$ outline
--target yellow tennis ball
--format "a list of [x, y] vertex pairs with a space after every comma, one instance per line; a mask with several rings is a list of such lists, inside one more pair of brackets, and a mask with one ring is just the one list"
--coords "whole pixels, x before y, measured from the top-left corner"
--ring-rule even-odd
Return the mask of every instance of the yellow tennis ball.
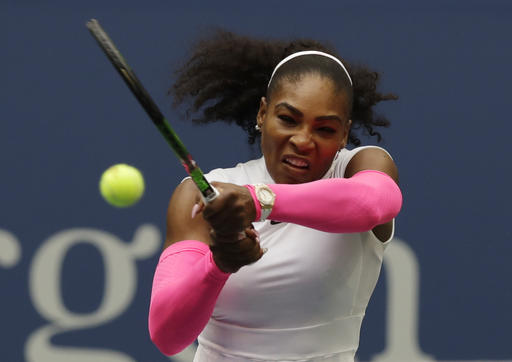
[[127, 207], [136, 203], [143, 195], [145, 186], [143, 177], [140, 171], [136, 168], [126, 164], [116, 164], [104, 171], [101, 177], [99, 186], [101, 194], [106, 201], [110, 204], [117, 207]]

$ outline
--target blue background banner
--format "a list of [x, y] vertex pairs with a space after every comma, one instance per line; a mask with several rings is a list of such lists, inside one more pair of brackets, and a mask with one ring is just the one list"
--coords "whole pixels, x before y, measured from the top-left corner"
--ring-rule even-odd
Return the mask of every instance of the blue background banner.
[[[396, 239], [389, 249], [380, 280], [363, 324], [358, 359], [375, 361], [450, 360], [512, 360], [509, 328], [512, 323], [511, 243], [510, 216], [512, 168], [507, 147], [512, 129], [510, 118], [512, 3], [505, 1], [424, 1], [420, 2], [336, 1], [259, 1], [181, 2], [159, 1], [4, 1], [0, 7], [1, 33], [3, 38], [0, 139], [0, 360], [8, 362], [26, 361], [167, 361], [148, 340], [147, 313], [153, 272], [164, 240], [166, 207], [173, 190], [186, 173], [87, 31], [84, 23], [92, 17], [101, 22], [205, 172], [259, 156], [259, 147], [248, 147], [243, 131], [227, 125], [194, 126], [172, 107], [166, 92], [173, 80], [172, 71], [182, 62], [192, 41], [217, 26], [248, 35], [283, 39], [303, 36], [331, 42], [348, 61], [362, 62], [382, 72], [381, 90], [398, 93], [400, 100], [379, 106], [379, 111], [389, 117], [393, 126], [383, 132], [383, 146], [390, 151], [399, 167], [405, 205], [397, 221]], [[137, 166], [145, 175], [147, 190], [142, 200], [132, 208], [115, 209], [104, 202], [98, 192], [99, 176], [108, 166], [122, 162]], [[193, 347], [172, 360], [189, 361]], [[376, 141], [362, 137], [365, 145]]]

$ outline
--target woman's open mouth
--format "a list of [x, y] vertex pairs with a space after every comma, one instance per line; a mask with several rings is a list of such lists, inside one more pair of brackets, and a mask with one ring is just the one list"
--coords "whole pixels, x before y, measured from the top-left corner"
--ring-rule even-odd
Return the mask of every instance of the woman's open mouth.
[[290, 166], [295, 169], [301, 170], [305, 170], [309, 169], [310, 165], [309, 161], [305, 159], [297, 157], [291, 156], [285, 156], [282, 161], [284, 163], [289, 166]]

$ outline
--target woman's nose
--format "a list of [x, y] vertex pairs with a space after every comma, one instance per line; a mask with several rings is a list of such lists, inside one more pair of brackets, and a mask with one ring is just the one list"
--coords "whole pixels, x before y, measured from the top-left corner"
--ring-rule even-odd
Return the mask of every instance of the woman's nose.
[[314, 148], [314, 144], [313, 140], [312, 135], [309, 131], [305, 130], [301, 130], [293, 135], [290, 139], [290, 141], [299, 153], [306, 153], [310, 151]]

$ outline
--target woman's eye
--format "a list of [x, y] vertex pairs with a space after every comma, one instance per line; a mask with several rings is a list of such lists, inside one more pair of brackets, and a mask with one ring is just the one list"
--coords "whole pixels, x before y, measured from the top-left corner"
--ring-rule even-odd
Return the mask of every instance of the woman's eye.
[[322, 127], [318, 129], [322, 132], [329, 133], [334, 133], [337, 131], [333, 128], [329, 127]]
[[295, 119], [289, 116], [285, 115], [279, 115], [278, 117], [284, 122], [291, 125], [296, 123]]

